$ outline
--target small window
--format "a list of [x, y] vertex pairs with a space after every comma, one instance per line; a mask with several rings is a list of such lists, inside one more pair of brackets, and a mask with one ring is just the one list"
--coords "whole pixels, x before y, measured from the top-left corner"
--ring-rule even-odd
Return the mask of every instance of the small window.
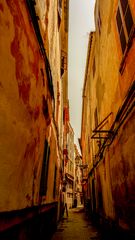
[[57, 172], [57, 167], [55, 166], [54, 179], [53, 193], [53, 198], [55, 198], [56, 194], [56, 186]]
[[42, 196], [46, 196], [47, 190], [47, 186], [48, 174], [49, 158], [50, 152], [50, 148], [48, 144], [47, 140], [45, 140], [44, 149], [43, 161], [42, 166], [41, 178], [40, 183], [40, 187], [39, 194], [42, 198]]
[[95, 121], [95, 127], [99, 126], [98, 125], [98, 116], [97, 109], [96, 107], [94, 115]]
[[131, 12], [130, 7], [128, 3], [128, 0], [120, 0], [119, 3], [119, 4], [116, 16], [116, 20], [119, 34], [121, 46], [122, 52], [124, 54], [127, 47], [127, 46], [129, 39], [130, 35], [131, 35], [134, 24]]

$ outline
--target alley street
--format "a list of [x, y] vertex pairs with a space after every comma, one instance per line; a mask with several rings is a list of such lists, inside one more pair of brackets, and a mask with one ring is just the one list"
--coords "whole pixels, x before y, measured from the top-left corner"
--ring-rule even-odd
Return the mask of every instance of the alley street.
[[85, 213], [83, 208], [81, 207], [77, 207], [79, 208], [76, 208], [69, 210], [68, 214], [68, 218], [65, 214], [63, 219], [58, 226], [56, 231], [53, 236], [51, 240], [116, 240], [120, 239], [125, 240], [131, 240], [135, 239], [131, 236], [118, 232], [120, 233], [113, 231], [108, 231], [104, 228], [95, 226], [93, 224], [88, 218]]
[[71, 240], [69, 239], [86, 240], [99, 239], [98, 233], [95, 227], [93, 227], [89, 221], [87, 219], [83, 210], [83, 208], [77, 208], [70, 210], [68, 213], [68, 219], [65, 214], [64, 217], [60, 224], [59, 225], [56, 232], [53, 237], [52, 240]]
[[81, 0], [0, 0], [0, 135], [0, 240], [123, 240], [135, 240], [135, 0]]

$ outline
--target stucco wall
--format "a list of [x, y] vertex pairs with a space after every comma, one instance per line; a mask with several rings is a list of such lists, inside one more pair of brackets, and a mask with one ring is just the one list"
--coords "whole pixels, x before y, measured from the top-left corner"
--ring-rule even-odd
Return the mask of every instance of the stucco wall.
[[[116, 21], [117, 1], [112, 5], [110, 0], [106, 5], [106, 1], [102, 1], [102, 3], [99, 7], [100, 15], [102, 24], [101, 25], [101, 33], [98, 32], [98, 28], [97, 26], [96, 37], [97, 39], [95, 51], [95, 56], [97, 60], [98, 68], [93, 86], [95, 96], [97, 100], [99, 123], [112, 111], [112, 114], [108, 121], [104, 129], [109, 129], [116, 116], [118, 110], [121, 106], [129, 88], [134, 79], [135, 73], [134, 66], [135, 60], [134, 56], [135, 48], [135, 43], [133, 42], [131, 47], [125, 60], [125, 68], [123, 74], [120, 74], [119, 70], [122, 59], [122, 55], [120, 47], [119, 38], [117, 30]], [[134, 222], [134, 207], [132, 202], [134, 201], [134, 184], [135, 176], [133, 172], [134, 170], [134, 125], [133, 123], [135, 114], [131, 113], [129, 118], [125, 121], [120, 129], [116, 138], [113, 143], [104, 154], [104, 158], [97, 168], [97, 173], [100, 177], [102, 192], [104, 215], [116, 220], [121, 227], [126, 228], [133, 228]], [[110, 6], [112, 8], [113, 16], [112, 14], [108, 20]], [[134, 8], [134, 4], [131, 0], [131, 8]], [[109, 32], [107, 30], [109, 26]]]
[[[39, 45], [37, 41], [28, 10], [24, 1], [0, 1], [0, 70], [1, 74], [0, 81], [0, 93], [1, 97], [0, 106], [0, 153], [1, 157], [0, 178], [0, 211], [8, 211], [16, 209], [21, 209], [38, 203], [39, 199], [39, 189], [45, 138], [48, 138], [50, 131], [52, 112], [52, 101], [48, 86], [48, 81], [46, 75], [45, 64], [39, 50]], [[43, 116], [43, 95], [46, 100], [46, 107], [47, 115]], [[54, 162], [57, 162], [57, 155], [55, 154]], [[48, 199], [49, 202], [54, 200], [53, 197]], [[54, 142], [56, 141], [56, 137], [53, 135], [55, 139]]]
[[[91, 191], [91, 199], [93, 192], [92, 179], [94, 179], [96, 208], [97, 213], [101, 214], [105, 218], [113, 220], [120, 226], [125, 229], [133, 230], [135, 221], [134, 216], [135, 209], [133, 203], [135, 200], [134, 183], [135, 179], [134, 152], [134, 109], [129, 110], [133, 100], [131, 96], [127, 95], [130, 87], [133, 83], [135, 79], [135, 71], [134, 67], [135, 59], [135, 44], [134, 37], [131, 43], [126, 55], [124, 56], [121, 49], [119, 36], [116, 23], [116, 15], [118, 7], [118, 1], [96, 1], [95, 16], [96, 29], [95, 38], [95, 43], [90, 51], [89, 67], [85, 74], [87, 77], [87, 85], [90, 80], [90, 136], [95, 133], [91, 132], [95, 127], [95, 111], [97, 107], [97, 111], [98, 125], [110, 114], [104, 126], [100, 125], [99, 130], [110, 130], [111, 126], [115, 132], [118, 125], [121, 124], [119, 129], [112, 142], [111, 143], [108, 139], [106, 143], [108, 145], [100, 156], [98, 140], [100, 140], [102, 146], [104, 139], [100, 139], [100, 137], [106, 135], [102, 133], [96, 135], [99, 139], [93, 139], [90, 142], [90, 148], [92, 153], [92, 157], [99, 153], [98, 157], [96, 159], [94, 169], [90, 172], [89, 176]], [[126, 97], [130, 99], [127, 105], [125, 104], [123, 107], [121, 120], [115, 121], [118, 111], [123, 104]], [[129, 1], [130, 6], [133, 16], [133, 20], [135, 20], [135, 5], [134, 1]], [[86, 129], [82, 127], [82, 135], [83, 137], [88, 134]], [[124, 61], [123, 72], [120, 72], [121, 62]], [[84, 108], [87, 116], [89, 110], [86, 110], [84, 105]], [[83, 149], [82, 149], [84, 154], [87, 152]], [[82, 113], [85, 119], [85, 112]], [[88, 97], [88, 93], [86, 91], [86, 97]], [[95, 68], [94, 65], [94, 58], [95, 60]], [[91, 159], [89, 159], [90, 164]]]

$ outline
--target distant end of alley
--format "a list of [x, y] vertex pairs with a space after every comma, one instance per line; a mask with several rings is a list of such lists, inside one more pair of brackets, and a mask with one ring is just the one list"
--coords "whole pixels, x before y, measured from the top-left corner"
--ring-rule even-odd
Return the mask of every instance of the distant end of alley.
[[129, 240], [133, 240], [134, 236], [124, 232], [116, 230], [116, 228], [112, 229], [113, 228], [108, 228], [108, 226], [104, 224], [99, 224], [99, 222], [95, 221], [92, 220], [90, 216], [86, 212], [83, 206], [82, 206], [69, 210], [69, 215], [67, 218], [66, 213], [63, 218], [58, 225], [56, 232], [55, 232], [51, 238], [51, 240], [101, 240], [114, 240], [118, 239]]
[[[82, 113], [81, 131], [77, 146], [75, 142], [75, 135], [70, 118], [70, 103], [68, 93], [69, 78], [68, 73], [68, 58], [69, 46], [68, 42], [69, 32], [69, 0], [4, 0], [0, 0], [0, 240], [31, 240], [36, 239], [43, 240], [58, 227], [52, 239], [86, 239], [110, 240], [116, 229], [118, 234], [124, 232], [122, 239], [128, 234], [135, 237], [135, 100], [135, 0], [101, 0], [95, 0], [95, 30], [89, 33], [86, 64], [82, 95], [82, 106], [79, 106]], [[92, 225], [91, 220], [98, 223], [98, 227]], [[84, 205], [84, 212], [78, 207]], [[66, 210], [70, 216], [65, 217]], [[108, 238], [108, 228], [111, 233]], [[74, 79], [76, 86], [78, 79]]]

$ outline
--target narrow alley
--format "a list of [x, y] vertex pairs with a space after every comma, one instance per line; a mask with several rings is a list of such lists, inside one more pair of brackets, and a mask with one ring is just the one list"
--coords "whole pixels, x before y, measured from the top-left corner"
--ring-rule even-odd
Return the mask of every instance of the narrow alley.
[[68, 213], [68, 218], [65, 214], [62, 220], [58, 225], [56, 232], [52, 236], [51, 240], [119, 240], [134, 240], [134, 236], [120, 232], [116, 231], [116, 229], [110, 229], [110, 230], [104, 226], [98, 225], [100, 224], [95, 223], [90, 219], [88, 217], [83, 206], [78, 207], [73, 209], [70, 209]]
[[18, 0], [0, 0], [0, 240], [49, 240], [103, 240], [126, 240], [135, 239], [135, 0]]
[[96, 228], [91, 224], [86, 216], [83, 208], [82, 207], [78, 208], [80, 207], [73, 209], [69, 210], [69, 216], [67, 217], [66, 218], [66, 214], [63, 219], [58, 226], [56, 232], [52, 238], [52, 240], [69, 240], [73, 239], [80, 240], [93, 240], [100, 239], [99, 236], [99, 234]]

